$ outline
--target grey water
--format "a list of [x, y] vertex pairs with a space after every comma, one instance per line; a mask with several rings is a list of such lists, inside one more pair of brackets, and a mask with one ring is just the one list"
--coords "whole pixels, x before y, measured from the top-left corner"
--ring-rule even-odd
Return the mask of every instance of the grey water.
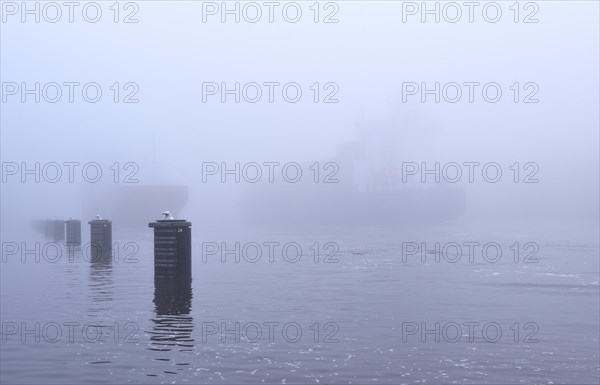
[[[274, 1], [1, 1], [0, 15], [0, 384], [600, 384], [600, 86], [600, 1]], [[146, 225], [166, 210], [192, 223], [192, 280], [155, 280], [152, 230]], [[56, 244], [30, 227], [30, 222], [71, 218], [82, 220], [82, 246]], [[88, 221], [98, 215], [113, 222], [113, 259], [106, 261], [90, 260]]]
[[[570, 234], [539, 231], [472, 229], [443, 226], [433, 227], [289, 228], [236, 231], [196, 229], [193, 224], [193, 279], [191, 284], [153, 281], [152, 231], [115, 231], [113, 260], [104, 264], [89, 260], [85, 246], [42, 251], [24, 256], [8, 256], [1, 265], [2, 342], [0, 346], [2, 383], [28, 384], [121, 383], [291, 384], [322, 383], [338, 384], [415, 383], [480, 384], [551, 383], [585, 384], [599, 383], [599, 248], [596, 227], [570, 229]], [[501, 246], [502, 256], [474, 252], [472, 261], [448, 249], [435, 252], [435, 242], [445, 245], [454, 242], [495, 242]], [[226, 253], [224, 262], [206, 246], [223, 243], [232, 251], [237, 240], [244, 254]], [[260, 259], [251, 245], [280, 242], [271, 257], [264, 252]], [[408, 255], [407, 242], [428, 244], [424, 263], [420, 254]], [[293, 242], [302, 248], [300, 256], [289, 248], [285, 259], [281, 252], [283, 245]], [[49, 245], [31, 232], [22, 239]], [[511, 247], [516, 239], [521, 250], [517, 263]], [[535, 243], [537, 250], [522, 247], [527, 242]]]

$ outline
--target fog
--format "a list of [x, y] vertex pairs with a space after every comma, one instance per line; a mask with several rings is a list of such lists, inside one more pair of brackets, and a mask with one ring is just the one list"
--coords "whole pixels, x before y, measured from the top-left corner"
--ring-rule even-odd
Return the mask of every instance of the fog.
[[[402, 3], [342, 2], [335, 14], [338, 23], [314, 23], [307, 3], [301, 3], [304, 14], [299, 23], [289, 23], [277, 17], [274, 22], [220, 22], [219, 15], [203, 15], [202, 3], [181, 3], [175, 8], [164, 2], [144, 2], [136, 14], [139, 23], [114, 23], [106, 5], [101, 22], [20, 23], [18, 16], [4, 14], [1, 41], [2, 67], [1, 143], [2, 177], [2, 237], [13, 236], [37, 219], [74, 217], [86, 220], [96, 212], [119, 222], [116, 197], [135, 186], [184, 185], [187, 196], [180, 210], [167, 201], [148, 198], [147, 221], [159, 218], [165, 209], [202, 226], [275, 226], [285, 221], [304, 225], [337, 224], [331, 217], [347, 211], [353, 225], [377, 224], [377, 210], [386, 211], [386, 203], [377, 192], [383, 191], [397, 205], [401, 223], [452, 223], [469, 226], [494, 222], [512, 226], [524, 223], [558, 224], [560, 228], [597, 227], [599, 212], [599, 52], [598, 3], [581, 1], [576, 7], [563, 7], [560, 2], [545, 2], [537, 14], [538, 23], [514, 23], [507, 4], [503, 4], [503, 17], [498, 23], [486, 23], [477, 12], [475, 21], [421, 23], [417, 14], [402, 22]], [[53, 104], [9, 87], [25, 83], [32, 89], [35, 83], [97, 82], [104, 92], [97, 103], [86, 102], [77, 90], [71, 104], [64, 85], [62, 99]], [[412, 86], [424, 83], [431, 89], [436, 84], [479, 82], [471, 104], [464, 85], [462, 98], [455, 104], [429, 94], [424, 104]], [[462, 165], [463, 176], [455, 184], [429, 175], [423, 184], [413, 166], [454, 163]], [[262, 97], [256, 104], [228, 95], [215, 91], [223, 82], [233, 89], [235, 82], [261, 84]], [[256, 184], [230, 174], [221, 182], [221, 165], [232, 167], [259, 164], [263, 176]], [[84, 180], [78, 165], [71, 183], [64, 162], [98, 163], [103, 177], [97, 184]], [[299, 183], [288, 183], [278, 172], [289, 161], [301, 166], [303, 177]], [[419, 195], [438, 190], [417, 209], [402, 207], [406, 195], [392, 195], [400, 191]], [[498, 83], [504, 93], [497, 103], [486, 102], [480, 94], [483, 84]], [[502, 178], [494, 184], [481, 178], [481, 167], [489, 162], [501, 166]], [[291, 82], [301, 85], [302, 97], [294, 104], [281, 97], [282, 86]], [[52, 161], [62, 165], [62, 179], [49, 183], [41, 170]], [[474, 181], [470, 184], [464, 162], [478, 162]], [[274, 183], [268, 182], [266, 162], [278, 162]], [[39, 161], [41, 180], [36, 184], [34, 174], [23, 174], [23, 163], [32, 170]], [[270, 104], [266, 82], [278, 82]], [[96, 207], [85, 200], [94, 194], [103, 197]], [[323, 183], [323, 178], [334, 171], [336, 183]], [[320, 169], [319, 183], [313, 182], [315, 161]], [[118, 104], [110, 87], [119, 82]], [[535, 90], [536, 103], [522, 103]], [[314, 83], [319, 83], [318, 103], [314, 103]], [[130, 95], [138, 103], [122, 103]], [[447, 207], [453, 214], [436, 215]], [[334, 9], [322, 9], [321, 19]], [[248, 98], [253, 98], [255, 88], [248, 88]], [[514, 163], [520, 171], [515, 184]], [[515, 103], [514, 82], [520, 92]], [[534, 183], [522, 183], [529, 174]], [[143, 197], [145, 189], [132, 193]], [[303, 211], [311, 216], [298, 219]]]
[[272, 383], [461, 383], [598, 383], [600, 201], [600, 3], [596, 1], [367, 1], [225, 2], [140, 0], [123, 2], [1, 1], [0, 6], [0, 241], [2, 248], [0, 304], [0, 383]]

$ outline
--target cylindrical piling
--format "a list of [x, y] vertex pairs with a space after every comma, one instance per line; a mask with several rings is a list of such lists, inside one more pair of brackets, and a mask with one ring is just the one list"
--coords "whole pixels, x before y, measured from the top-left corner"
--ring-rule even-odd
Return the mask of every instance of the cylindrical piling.
[[99, 215], [97, 218], [88, 222], [90, 226], [91, 262], [107, 262], [112, 260], [112, 221], [104, 219], [100, 219]]
[[191, 279], [187, 278], [178, 279], [170, 277], [161, 277], [155, 276], [154, 282], [155, 286], [154, 298], [155, 310], [157, 315], [185, 315], [190, 313], [192, 300], [192, 296]]
[[[184, 280], [191, 279], [191, 222], [184, 220], [164, 219], [149, 223], [149, 227], [154, 228], [154, 265], [155, 277], [173, 277]], [[170, 214], [165, 216], [172, 218]]]
[[48, 222], [50, 223], [52, 230], [52, 237], [55, 242], [61, 241], [65, 240], [65, 221], [63, 220], [53, 220]]
[[69, 244], [76, 245], [81, 244], [81, 221], [79, 220], [70, 219], [65, 221], [66, 227], [66, 243]]
[[53, 221], [51, 220], [42, 220], [38, 223], [41, 223], [40, 228], [41, 226], [41, 230], [44, 235], [45, 239], [52, 239], [54, 238], [54, 234]]

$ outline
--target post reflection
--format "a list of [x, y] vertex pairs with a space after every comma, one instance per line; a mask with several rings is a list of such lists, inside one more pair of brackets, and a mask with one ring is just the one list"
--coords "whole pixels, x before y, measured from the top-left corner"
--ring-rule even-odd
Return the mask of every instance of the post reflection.
[[[105, 247], [96, 247], [93, 253], [97, 253], [91, 257], [87, 255], [90, 250], [83, 250], [84, 260], [89, 261], [89, 302], [86, 321], [89, 325], [93, 325], [98, 329], [103, 341], [114, 341], [119, 339], [119, 326], [115, 327], [114, 320], [106, 317], [113, 312], [114, 286], [112, 256], [112, 248], [109, 246]], [[105, 357], [101, 361], [110, 362]]]
[[[110, 310], [110, 303], [113, 299], [113, 267], [111, 258], [104, 259], [92, 260], [90, 264], [90, 283], [89, 281], [91, 305], [90, 315], [96, 315], [99, 317], [103, 317], [106, 312]], [[104, 252], [108, 253], [111, 251], [105, 249]]]
[[80, 272], [84, 259], [83, 251], [80, 245], [71, 245], [63, 244], [63, 250], [67, 256], [66, 260], [66, 273], [70, 276], [74, 278], [74, 281], [70, 281], [67, 286], [71, 287], [75, 288], [79, 284], [81, 284], [76, 281], [79, 279]]
[[194, 346], [194, 341], [192, 337], [193, 327], [193, 319], [190, 315], [191, 311], [192, 297], [192, 293], [191, 278], [177, 279], [177, 276], [166, 277], [155, 275], [154, 282], [155, 286], [154, 297], [155, 312], [156, 316], [152, 321], [153, 325], [153, 329], [150, 333], [150, 350], [159, 351], [169, 351], [173, 350], [184, 351], [191, 351]]
[[112, 253], [112, 247], [109, 245], [98, 245], [91, 250], [93, 254], [90, 263], [90, 275], [89, 282], [91, 306], [90, 311], [90, 316], [104, 317], [106, 312], [110, 310], [110, 306], [109, 302], [113, 301], [113, 276]]

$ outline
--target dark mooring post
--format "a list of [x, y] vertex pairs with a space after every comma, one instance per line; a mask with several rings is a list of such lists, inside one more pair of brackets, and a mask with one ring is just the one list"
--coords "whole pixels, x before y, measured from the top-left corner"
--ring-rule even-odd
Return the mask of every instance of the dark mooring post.
[[57, 242], [65, 240], [65, 221], [63, 220], [53, 220], [48, 222], [50, 225], [52, 229], [52, 237], [55, 242]]
[[108, 262], [112, 260], [112, 221], [104, 219], [101, 219], [98, 214], [95, 219], [88, 222], [90, 225], [90, 236], [91, 262]]
[[70, 219], [65, 221], [66, 227], [66, 244], [77, 245], [81, 244], [81, 221], [79, 220]]
[[187, 280], [191, 279], [191, 222], [184, 220], [177, 220], [168, 212], [164, 212], [165, 219], [159, 220], [155, 222], [149, 223], [149, 227], [154, 228], [154, 265], [155, 277], [164, 278], [176, 278], [179, 280]]

